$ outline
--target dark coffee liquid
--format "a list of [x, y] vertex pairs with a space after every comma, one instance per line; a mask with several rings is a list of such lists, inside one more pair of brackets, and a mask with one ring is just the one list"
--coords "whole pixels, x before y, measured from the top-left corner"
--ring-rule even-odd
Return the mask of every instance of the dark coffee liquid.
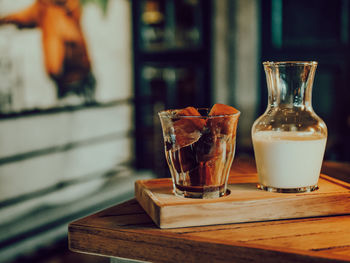
[[194, 187], [194, 192], [203, 192], [205, 187], [209, 191], [216, 191], [211, 189], [217, 189], [224, 186], [232, 163], [234, 151], [234, 139], [227, 136], [214, 136], [211, 134], [203, 134], [199, 140], [192, 144], [184, 147], [175, 149], [170, 147], [166, 147], [166, 158], [176, 185], [184, 187]]
[[218, 192], [223, 192], [225, 187], [223, 186], [225, 185], [217, 186], [186, 186], [175, 184], [176, 188], [182, 191], [193, 192], [197, 193], [210, 192], [215, 192], [220, 191]]
[[194, 198], [207, 199], [216, 198], [224, 196], [230, 193], [229, 192], [224, 190], [226, 189], [225, 185], [215, 186], [186, 186], [175, 184], [174, 193], [179, 196], [186, 197]]

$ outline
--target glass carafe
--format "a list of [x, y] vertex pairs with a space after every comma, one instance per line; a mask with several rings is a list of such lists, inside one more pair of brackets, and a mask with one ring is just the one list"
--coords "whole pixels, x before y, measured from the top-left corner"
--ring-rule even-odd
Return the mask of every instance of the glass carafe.
[[313, 82], [317, 65], [315, 61], [306, 62], [300, 61], [288, 61], [284, 62], [264, 62], [263, 64], [267, 80], [268, 94], [268, 104], [265, 113], [254, 122], [252, 129], [252, 137], [259, 181], [258, 188], [269, 191], [280, 192], [306, 192], [316, 190], [324, 154], [327, 137], [327, 127], [321, 118], [317, 116], [312, 107], [312, 90]]

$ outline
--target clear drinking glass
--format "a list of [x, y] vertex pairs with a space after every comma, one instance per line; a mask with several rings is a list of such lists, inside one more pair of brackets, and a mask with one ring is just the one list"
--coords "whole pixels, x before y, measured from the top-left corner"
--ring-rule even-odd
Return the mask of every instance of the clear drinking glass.
[[215, 116], [208, 116], [209, 109], [197, 109], [201, 116], [179, 116], [179, 110], [168, 110], [159, 112], [163, 133], [166, 159], [171, 173], [175, 195], [184, 197], [197, 198], [214, 198], [223, 196], [226, 194], [228, 178], [235, 151], [236, 135], [237, 124], [240, 113]]
[[268, 91], [268, 105], [265, 113], [254, 122], [252, 129], [252, 137], [257, 168], [259, 183], [258, 187], [267, 191], [288, 192], [304, 192], [316, 190], [324, 154], [327, 137], [327, 127], [321, 118], [317, 116], [312, 107], [311, 99], [313, 82], [317, 64], [315, 61], [306, 62], [300, 61], [288, 61], [286, 62], [263, 62], [264, 68], [266, 74]]

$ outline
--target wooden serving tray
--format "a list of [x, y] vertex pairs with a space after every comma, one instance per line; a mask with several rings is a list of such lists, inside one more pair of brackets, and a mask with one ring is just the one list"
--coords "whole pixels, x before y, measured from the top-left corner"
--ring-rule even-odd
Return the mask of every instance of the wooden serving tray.
[[275, 193], [263, 191], [256, 188], [257, 180], [257, 174], [241, 174], [232, 176], [231, 175], [228, 186], [230, 194], [226, 196], [214, 199], [195, 199], [179, 197], [175, 196], [172, 191], [172, 182], [170, 178], [145, 180], [139, 180], [135, 182], [135, 195], [137, 200], [146, 212], [160, 228], [170, 228], [234, 223], [297, 218], [323, 216], [345, 214], [350, 214], [350, 184], [333, 178], [323, 174], [321, 174], [318, 184], [320, 188], [315, 192], [291, 194], [293, 193]]

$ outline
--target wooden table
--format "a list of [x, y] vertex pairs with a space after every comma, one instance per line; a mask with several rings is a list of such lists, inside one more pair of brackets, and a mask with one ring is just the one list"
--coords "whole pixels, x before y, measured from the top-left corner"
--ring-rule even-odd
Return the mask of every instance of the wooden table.
[[[74, 222], [69, 225], [69, 245], [71, 250], [78, 252], [95, 254], [107, 257], [117, 257], [154, 262], [297, 262], [350, 262], [350, 215], [258, 222], [169, 229], [159, 229], [139, 205], [137, 201], [133, 199]], [[330, 162], [325, 162], [321, 172], [345, 181], [350, 182], [350, 164]], [[253, 159], [240, 159], [234, 161], [232, 176], [236, 173], [251, 173], [256, 171]]]

